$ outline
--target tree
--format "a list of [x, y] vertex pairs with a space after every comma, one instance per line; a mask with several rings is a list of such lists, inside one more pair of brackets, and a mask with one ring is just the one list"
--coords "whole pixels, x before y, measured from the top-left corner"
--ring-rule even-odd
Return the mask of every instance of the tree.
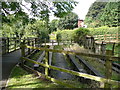
[[102, 22], [100, 20], [101, 11], [102, 13], [104, 9], [107, 3], [108, 2], [99, 2], [99, 0], [96, 0], [90, 7], [87, 14], [85, 19], [85, 23], [86, 23], [88, 27], [97, 27], [101, 26]]
[[28, 24], [25, 29], [24, 37], [37, 37], [41, 40], [42, 40], [46, 39], [44, 38], [49, 39], [49, 34], [48, 36], [49, 32], [48, 29], [47, 29], [45, 21], [37, 20], [36, 22], [32, 24]]
[[58, 24], [58, 28], [62, 30], [63, 29], [73, 29], [77, 27], [78, 17], [78, 15], [72, 12], [70, 13], [64, 17], [60, 19]]
[[91, 7], [90, 7], [88, 12], [86, 16], [85, 23], [87, 23], [89, 27], [93, 27], [106, 26], [113, 27], [120, 26], [119, 24], [119, 20], [118, 16], [119, 12], [119, 8], [120, 2], [109, 2], [111, 1], [107, 2], [98, 2], [98, 0], [97, 1], [93, 3]]
[[[16, 32], [16, 36], [22, 37], [24, 33], [24, 30], [27, 24], [30, 22], [30, 23], [34, 23], [35, 20], [34, 19], [30, 19], [28, 14], [23, 9], [23, 7], [27, 9], [28, 11], [29, 9], [30, 15], [31, 16], [33, 16], [33, 18], [38, 18], [36, 19], [44, 20], [46, 24], [45, 24], [47, 28], [49, 28], [49, 24], [48, 26], [49, 20], [49, 16], [51, 12], [53, 12], [55, 16], [60, 17], [62, 17], [72, 10], [77, 3], [75, 2], [51, 2], [48, 0], [42, 1], [44, 0], [30, 0], [29, 2], [26, 0], [23, 1], [30, 5], [30, 8], [26, 7], [27, 6], [22, 3], [24, 2], [8, 2], [8, 1], [0, 3], [2, 4], [1, 10], [2, 16], [2, 24], [8, 23], [6, 24], [8, 24], [12, 27], [19, 27], [15, 29], [18, 30], [18, 28], [22, 28], [21, 33], [18, 33], [18, 31], [14, 31]], [[13, 18], [8, 18], [12, 16], [13, 16], [15, 17]], [[13, 25], [15, 24], [17, 23], [17, 25]], [[48, 6], [53, 5], [50, 7]], [[21, 35], [18, 35], [19, 34]]]
[[104, 25], [106, 25], [110, 27], [112, 26], [113, 27], [120, 26], [118, 23], [119, 23], [118, 20], [118, 14], [119, 14], [118, 10], [119, 6], [117, 5], [120, 5], [120, 2], [108, 2], [103, 12], [101, 13], [101, 17], [100, 18]]
[[25, 0], [23, 1], [26, 2], [28, 4], [30, 4], [30, 8], [26, 7], [23, 3], [24, 2], [2, 2], [2, 7], [1, 9], [3, 18], [3, 22], [6, 21], [10, 21], [8, 20], [7, 20], [7, 16], [11, 14], [15, 14], [16, 16], [16, 13], [18, 17], [19, 16], [23, 15], [23, 11], [25, 15], [25, 12], [22, 7], [27, 8], [25, 9], [29, 10], [30, 13], [31, 11], [31, 15], [35, 17], [38, 17], [47, 21], [47, 20], [49, 17], [49, 13], [53, 12], [55, 16], [59, 17], [63, 17], [65, 15], [69, 12], [71, 12], [74, 8], [75, 5], [76, 7], [77, 2], [74, 1], [70, 2], [51, 2], [48, 0], [43, 1], [41, 0], [34, 0], [34, 1], [32, 0], [28, 2], [29, 1]]
[[50, 24], [50, 32], [57, 31], [58, 25], [59, 20], [55, 19], [51, 21]]

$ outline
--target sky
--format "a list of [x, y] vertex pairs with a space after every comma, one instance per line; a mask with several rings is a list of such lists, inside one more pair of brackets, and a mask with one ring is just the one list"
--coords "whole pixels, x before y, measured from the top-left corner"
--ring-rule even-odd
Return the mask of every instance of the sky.
[[[88, 11], [90, 6], [91, 6], [92, 3], [95, 3], [93, 2], [97, 0], [75, 0], [79, 2], [77, 6], [74, 8], [73, 12], [77, 14], [79, 18], [79, 19], [83, 19], [84, 20], [86, 15]], [[50, 18], [50, 22], [52, 19], [57, 19], [53, 16], [51, 16]]]
[[74, 12], [79, 16], [79, 19], [83, 19], [84, 20], [87, 13], [89, 9], [89, 7], [90, 7], [92, 3], [95, 3], [93, 2], [97, 0], [75, 0], [79, 2], [79, 3], [75, 8], [73, 11]]
[[[89, 8], [92, 4], [93, 3], [97, 0], [74, 0], [78, 2], [78, 5], [74, 7], [76, 8], [73, 9], [73, 12], [77, 14], [79, 18], [79, 19], [83, 19], [84, 20], [87, 13], [89, 9]], [[51, 22], [53, 19], [57, 19], [56, 16], [55, 18], [53, 14], [51, 14], [50, 19]], [[26, 3], [23, 1], [23, 4], [26, 4], [27, 7], [30, 8], [30, 5]], [[25, 10], [29, 15], [30, 13], [30, 12], [26, 10]], [[24, 8], [24, 7], [23, 6], [23, 8]]]

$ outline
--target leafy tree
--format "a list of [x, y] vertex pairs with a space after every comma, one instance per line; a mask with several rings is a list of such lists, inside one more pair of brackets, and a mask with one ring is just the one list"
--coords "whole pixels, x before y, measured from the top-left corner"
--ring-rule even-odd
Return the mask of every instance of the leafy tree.
[[41, 40], [42, 40], [46, 39], [44, 38], [49, 39], [49, 35], [47, 34], [49, 34], [48, 27], [47, 29], [45, 21], [41, 21], [40, 20], [36, 21], [36, 22], [32, 24], [28, 24], [25, 29], [25, 32], [24, 37], [37, 37]]
[[97, 1], [93, 3], [91, 7], [90, 7], [88, 12], [86, 16], [85, 23], [89, 24], [88, 25], [88, 27], [96, 27], [103, 26], [107, 26], [112, 27], [110, 26], [114, 27], [119, 26], [118, 23], [119, 25], [119, 18], [118, 17], [119, 11], [118, 7], [119, 9], [120, 2], [109, 2], [111, 1], [107, 2], [98, 2], [98, 0]]
[[[1, 10], [2, 16], [2, 24], [5, 24], [6, 23], [12, 27], [16, 27], [15, 28], [15, 30], [13, 30], [13, 32], [17, 35], [15, 36], [21, 38], [23, 35], [25, 31], [24, 30], [27, 24], [30, 23], [34, 23], [35, 21], [35, 19], [29, 19], [29, 15], [23, 10], [23, 7], [27, 9], [28, 10], [29, 10], [31, 16], [33, 16], [33, 18], [37, 18], [41, 20], [44, 20], [46, 24], [45, 24], [48, 29], [49, 27], [49, 16], [51, 12], [53, 12], [55, 16], [59, 17], [63, 17], [65, 15], [69, 12], [71, 12], [74, 7], [77, 3], [75, 2], [51, 2], [47, 0], [46, 1], [38, 0], [31, 0], [28, 2], [27, 0], [23, 0], [28, 4], [30, 4], [30, 8], [26, 7], [26, 5], [25, 5], [21, 2], [8, 2], [8, 1], [0, 3], [2, 4]], [[15, 31], [16, 30], [18, 30], [21, 32]], [[13, 17], [14, 15], [14, 19]], [[17, 25], [14, 25], [15, 24]]]
[[63, 29], [73, 29], [77, 27], [78, 17], [78, 15], [72, 12], [70, 13], [64, 17], [60, 19], [58, 24], [58, 28], [62, 30]]
[[51, 21], [50, 24], [50, 32], [57, 31], [58, 25], [59, 20], [55, 19]]
[[100, 17], [101, 11], [102, 13], [104, 9], [107, 3], [108, 2], [98, 2], [98, 0], [96, 0], [90, 7], [86, 16], [85, 21], [85, 22], [88, 26], [89, 27], [97, 27], [101, 26], [102, 22], [100, 22]]
[[104, 10], [101, 14], [101, 17], [100, 18], [104, 25], [106, 25], [110, 27], [113, 26], [111, 27], [115, 26], [113, 27], [120, 26], [119, 24], [118, 26], [119, 21], [118, 23], [118, 10], [119, 6], [117, 5], [120, 5], [120, 2], [108, 2]]

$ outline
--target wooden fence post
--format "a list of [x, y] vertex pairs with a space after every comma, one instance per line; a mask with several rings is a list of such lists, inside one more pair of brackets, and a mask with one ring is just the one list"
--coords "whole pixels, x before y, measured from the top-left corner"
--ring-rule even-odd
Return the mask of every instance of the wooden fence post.
[[6, 38], [2, 39], [4, 40], [4, 47], [5, 55], [7, 52], [7, 50], [9, 46], [8, 47], [7, 39]]
[[112, 51], [112, 55], [114, 55], [114, 53], [115, 43], [113, 43]]
[[17, 42], [15, 37], [15, 45], [14, 46], [16, 51], [17, 46]]
[[[45, 51], [46, 55], [45, 62], [46, 65], [48, 65], [49, 59], [49, 51]], [[45, 75], [49, 76], [48, 75], [49, 69], [46, 67], [45, 70]], [[47, 49], [47, 46], [46, 47]]]
[[[24, 57], [25, 55], [25, 45], [24, 47], [25, 43], [25, 41], [24, 39], [22, 43], [21, 41], [21, 57]], [[21, 64], [23, 67], [24, 62], [22, 58], [21, 60]]]
[[[105, 75], [107, 79], [111, 79], [112, 73], [112, 62], [113, 61], [109, 60], [109, 57], [107, 58], [106, 59], [105, 65], [106, 69]], [[106, 55], [110, 55], [108, 56], [112, 55], [112, 50], [106, 50]], [[110, 88], [112, 86], [110, 84], [106, 83], [105, 84], [105, 88]], [[108, 82], [109, 82], [109, 81], [108, 80]]]
[[[30, 40], [31, 39], [27, 38], [28, 42], [28, 46], [30, 46]], [[28, 54], [30, 54], [30, 48], [28, 48]]]
[[46, 37], [45, 39], [45, 47], [46, 45]]
[[59, 47], [59, 42], [60, 40], [58, 38], [58, 45]]
[[53, 39], [52, 41], [52, 47], [53, 45]]
[[37, 38], [35, 38], [35, 48], [37, 43]]
[[116, 40], [118, 43], [119, 39], [119, 35], [120, 34], [116, 33]]
[[106, 44], [103, 40], [102, 42], [101, 47], [101, 54], [104, 55], [105, 55], [106, 48]]
[[9, 54], [9, 45], [10, 41], [9, 43], [9, 38], [7, 38], [7, 42], [5, 39], [7, 46], [7, 51]]
[[106, 39], [106, 33], [104, 36], [104, 42]]
[[73, 39], [71, 39], [71, 46], [73, 43]]

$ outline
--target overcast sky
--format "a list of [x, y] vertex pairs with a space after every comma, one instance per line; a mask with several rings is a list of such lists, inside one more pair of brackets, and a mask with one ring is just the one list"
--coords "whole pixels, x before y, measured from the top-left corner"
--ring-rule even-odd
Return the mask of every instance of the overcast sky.
[[[83, 19], [84, 21], [85, 17], [86, 13], [87, 15], [88, 10], [92, 3], [95, 3], [93, 2], [97, 0], [75, 0], [79, 2], [79, 3], [75, 8], [73, 11], [74, 12], [79, 16], [79, 19]], [[50, 17], [50, 21], [56, 17], [52, 16]]]
[[80, 19], [85, 19], [85, 15], [87, 14], [88, 10], [92, 3], [95, 3], [93, 2], [97, 0], [75, 0], [79, 2], [79, 4], [77, 5], [73, 11], [74, 13], [75, 11], [76, 15], [77, 13]]

